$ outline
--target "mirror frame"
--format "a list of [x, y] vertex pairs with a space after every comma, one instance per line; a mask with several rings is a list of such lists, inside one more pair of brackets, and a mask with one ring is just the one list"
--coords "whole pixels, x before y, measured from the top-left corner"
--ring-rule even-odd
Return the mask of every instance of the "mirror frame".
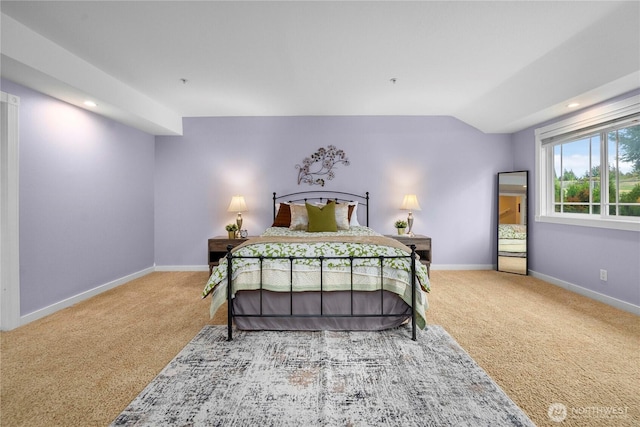
[[[495, 234], [496, 238], [496, 270], [509, 273], [525, 275], [528, 275], [529, 271], [528, 255], [529, 249], [529, 224], [530, 220], [529, 213], [529, 199], [528, 170], [520, 170], [522, 171], [500, 172], [497, 175], [497, 185], [496, 208], [496, 230]], [[524, 272], [519, 269], [516, 272], [516, 268], [508, 269], [501, 269], [500, 262], [501, 257], [500, 252], [500, 195], [505, 194], [501, 189], [501, 177], [524, 175], [524, 183], [525, 189], [524, 193], [525, 201], [524, 211], [526, 239], [525, 243]], [[513, 194], [513, 192], [509, 192], [509, 194]]]

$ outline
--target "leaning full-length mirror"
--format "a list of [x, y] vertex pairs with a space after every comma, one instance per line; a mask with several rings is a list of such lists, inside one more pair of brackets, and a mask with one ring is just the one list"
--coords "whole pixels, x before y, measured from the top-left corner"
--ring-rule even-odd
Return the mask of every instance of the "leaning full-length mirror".
[[527, 216], [528, 196], [528, 171], [519, 171], [517, 172], [504, 172], [498, 173], [498, 183], [497, 258], [497, 270], [524, 275], [528, 274], [528, 261], [527, 257], [528, 241], [528, 220]]

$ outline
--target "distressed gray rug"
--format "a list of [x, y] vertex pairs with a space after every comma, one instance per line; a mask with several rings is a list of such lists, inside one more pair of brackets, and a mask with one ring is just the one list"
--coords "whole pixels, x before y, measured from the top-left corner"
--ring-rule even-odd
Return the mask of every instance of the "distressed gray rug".
[[206, 326], [113, 422], [112, 426], [434, 426], [535, 426], [529, 419], [451, 337], [442, 327], [429, 325], [427, 330], [420, 331], [416, 343], [410, 339], [410, 329], [405, 327], [379, 332], [309, 332], [235, 331], [234, 341], [226, 342], [226, 326]]

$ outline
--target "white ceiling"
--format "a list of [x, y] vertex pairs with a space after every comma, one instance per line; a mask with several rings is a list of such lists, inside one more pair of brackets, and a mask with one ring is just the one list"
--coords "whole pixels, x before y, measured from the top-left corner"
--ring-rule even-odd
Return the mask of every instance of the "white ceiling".
[[519, 1], [329, 2], [111, 1], [2, 1], [1, 76], [80, 106], [86, 97], [99, 103], [95, 111], [154, 134], [180, 134], [182, 117], [210, 116], [391, 115], [451, 115], [487, 133], [511, 133], [568, 112], [566, 104], [577, 100], [583, 108], [640, 86], [640, 2], [589, 1]]

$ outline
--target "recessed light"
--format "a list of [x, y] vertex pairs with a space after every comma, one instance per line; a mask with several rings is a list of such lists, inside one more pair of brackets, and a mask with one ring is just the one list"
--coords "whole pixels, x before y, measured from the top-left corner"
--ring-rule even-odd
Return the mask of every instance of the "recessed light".
[[86, 100], [88, 101], [84, 101], [84, 105], [90, 107], [97, 107], [97, 105], [94, 101]]
[[569, 108], [574, 108], [579, 106], [580, 104], [576, 102], [572, 102], [574, 103], [570, 103], [566, 106]]

